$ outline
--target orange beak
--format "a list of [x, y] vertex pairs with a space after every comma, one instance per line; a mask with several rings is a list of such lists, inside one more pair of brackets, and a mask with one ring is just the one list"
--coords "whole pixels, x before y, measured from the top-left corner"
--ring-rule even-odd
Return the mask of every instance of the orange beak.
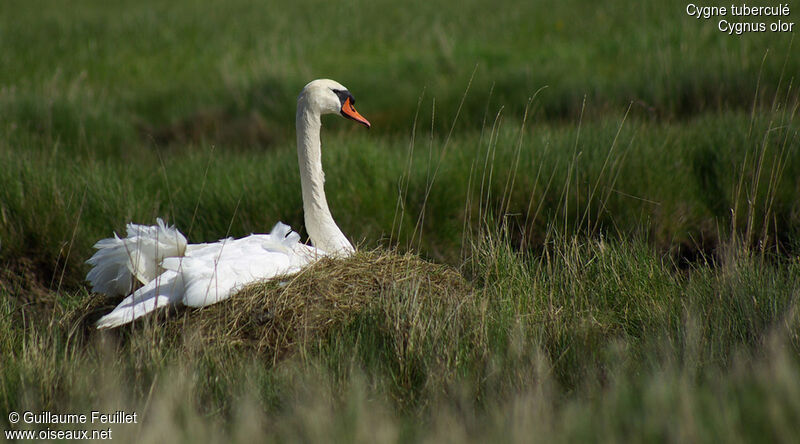
[[371, 126], [370, 122], [358, 113], [352, 104], [349, 97], [347, 97], [341, 109], [341, 114], [345, 117], [351, 119], [364, 125], [368, 128], [372, 127]]

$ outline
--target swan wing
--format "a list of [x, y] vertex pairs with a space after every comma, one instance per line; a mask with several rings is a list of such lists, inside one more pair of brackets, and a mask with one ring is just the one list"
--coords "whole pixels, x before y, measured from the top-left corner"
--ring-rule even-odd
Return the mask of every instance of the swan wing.
[[162, 219], [157, 219], [157, 225], [151, 226], [140, 225], [131, 223], [127, 225], [127, 237], [121, 238], [115, 234], [113, 238], [109, 238], [98, 241], [94, 246], [98, 251], [86, 262], [93, 266], [86, 278], [91, 284], [94, 291], [112, 296], [129, 294], [133, 288], [134, 278], [143, 284], [147, 284], [163, 272], [160, 265], [164, 258], [183, 255], [187, 245], [186, 237], [175, 228], [167, 226]]
[[[177, 246], [181, 247], [183, 256], [177, 255], [166, 257], [156, 263], [156, 270], [162, 270], [161, 274], [156, 276], [121, 302], [113, 311], [100, 319], [97, 324], [97, 328], [112, 328], [128, 323], [163, 306], [179, 304], [195, 307], [207, 306], [226, 298], [247, 284], [298, 271], [325, 253], [299, 242], [299, 235], [284, 224], [278, 223], [269, 234], [252, 235], [241, 239], [228, 238], [214, 243]], [[129, 258], [121, 253], [125, 239], [115, 238], [116, 244], [98, 252], [117, 253], [117, 268], [108, 266], [102, 269], [118, 273], [122, 270], [128, 270], [126, 262]], [[129, 237], [153, 237], [148, 234], [144, 236], [135, 234]], [[111, 262], [99, 261], [105, 265]]]
[[116, 327], [130, 322], [158, 308], [177, 303], [183, 292], [183, 277], [174, 271], [168, 270], [146, 284], [124, 299], [113, 311], [99, 319], [96, 324], [98, 329]]
[[312, 261], [316, 257], [309, 248], [299, 247], [299, 236], [284, 224], [278, 223], [269, 234], [252, 235], [241, 239], [225, 239], [216, 243], [192, 246], [188, 249], [184, 257], [166, 259], [163, 263], [164, 268], [180, 274], [185, 285], [181, 302], [187, 306], [198, 307], [206, 306], [227, 298], [236, 291], [248, 284], [295, 272]]

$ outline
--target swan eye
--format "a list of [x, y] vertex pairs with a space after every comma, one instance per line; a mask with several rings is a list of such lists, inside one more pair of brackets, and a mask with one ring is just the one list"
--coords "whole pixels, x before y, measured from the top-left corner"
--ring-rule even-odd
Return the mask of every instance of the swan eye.
[[355, 103], [355, 100], [348, 90], [342, 90], [330, 89], [338, 96], [340, 103], [340, 107], [342, 108], [344, 107], [347, 100], [348, 99], [349, 99], [351, 105]]

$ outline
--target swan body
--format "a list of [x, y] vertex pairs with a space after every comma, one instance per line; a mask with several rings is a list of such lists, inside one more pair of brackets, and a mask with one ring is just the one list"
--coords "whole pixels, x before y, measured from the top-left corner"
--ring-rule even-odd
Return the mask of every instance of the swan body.
[[[300, 243], [300, 236], [285, 224], [278, 222], [269, 234], [255, 234], [239, 239], [227, 238], [214, 243], [188, 244], [185, 236], [174, 227], [167, 226], [160, 218], [153, 227], [129, 223], [125, 239], [117, 236], [99, 241], [94, 246], [98, 251], [86, 262], [93, 266], [86, 276], [94, 291], [111, 296], [128, 295], [115, 309], [97, 322], [98, 329], [116, 327], [130, 322], [160, 307], [180, 304], [193, 307], [203, 307], [227, 298], [245, 285], [298, 271], [324, 255], [347, 256], [355, 250], [333, 219], [325, 196], [320, 143], [321, 115], [336, 113], [370, 127], [370, 123], [355, 110], [353, 97], [343, 85], [331, 80], [321, 79], [307, 83], [299, 97], [296, 117], [298, 158], [300, 170], [305, 224], [313, 246]], [[133, 291], [137, 281], [142, 286]]]

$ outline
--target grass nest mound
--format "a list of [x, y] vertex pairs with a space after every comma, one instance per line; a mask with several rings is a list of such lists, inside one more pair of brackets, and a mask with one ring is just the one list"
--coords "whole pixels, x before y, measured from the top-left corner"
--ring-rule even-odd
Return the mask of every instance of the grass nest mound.
[[[456, 322], [466, 303], [473, 300], [473, 288], [453, 267], [431, 263], [411, 254], [400, 255], [385, 251], [359, 252], [345, 259], [324, 258], [297, 273], [247, 286], [228, 299], [202, 309], [185, 309], [178, 313], [170, 313], [165, 320], [154, 321], [152, 316], [136, 322], [131, 333], [151, 327], [164, 330], [164, 337], [200, 339], [203, 345], [213, 344], [225, 347], [244, 347], [253, 348], [277, 358], [313, 341], [326, 338], [334, 329], [341, 328], [358, 316], [377, 314], [385, 320], [381, 325], [398, 331], [386, 333], [408, 339], [415, 335], [414, 331], [424, 327], [426, 335], [439, 326]], [[102, 311], [95, 304], [94, 311]]]

